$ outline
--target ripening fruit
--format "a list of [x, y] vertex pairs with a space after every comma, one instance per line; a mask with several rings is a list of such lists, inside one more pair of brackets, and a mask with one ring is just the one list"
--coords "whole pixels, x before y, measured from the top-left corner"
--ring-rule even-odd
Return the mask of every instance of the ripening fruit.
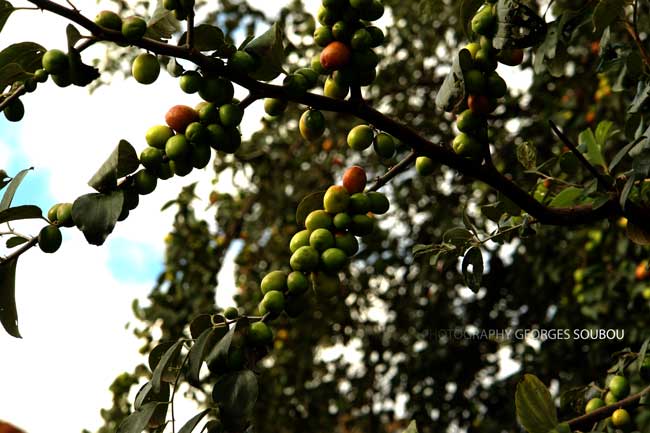
[[145, 138], [148, 145], [155, 148], [160, 149], [164, 149], [166, 144], [167, 140], [174, 135], [173, 130], [169, 127], [165, 125], [157, 125], [149, 128], [146, 133]]
[[380, 215], [386, 213], [389, 209], [390, 205], [388, 199], [384, 194], [375, 191], [371, 191], [366, 194], [369, 200], [370, 204], [369, 209], [373, 214]]
[[324, 251], [334, 246], [335, 244], [334, 237], [330, 231], [324, 228], [320, 228], [315, 230], [310, 234], [309, 241], [310, 246], [314, 248], [319, 251]]
[[426, 176], [430, 175], [434, 172], [434, 168], [433, 160], [430, 158], [425, 156], [417, 157], [415, 165], [417, 174], [421, 176]]
[[476, 95], [470, 94], [468, 98], [468, 106], [472, 111], [481, 116], [485, 116], [491, 112], [492, 108], [489, 99], [484, 95]]
[[284, 100], [273, 98], [266, 98], [264, 101], [264, 109], [267, 114], [271, 116], [277, 116], [283, 113], [287, 109], [288, 102]]
[[349, 201], [349, 195], [346, 189], [342, 186], [334, 185], [329, 187], [325, 193], [323, 201], [325, 211], [329, 213], [335, 214], [343, 212], [347, 209]]
[[281, 313], [284, 308], [285, 302], [284, 294], [282, 292], [273, 290], [266, 293], [263, 298], [259, 306], [260, 313], [264, 315], [268, 313], [273, 317], [277, 317]]
[[156, 81], [160, 73], [160, 65], [155, 55], [144, 53], [137, 56], [134, 60], [132, 66], [132, 75], [139, 83], [147, 85], [147, 84], [151, 84]]
[[315, 272], [311, 274], [312, 285], [315, 292], [318, 297], [325, 299], [333, 297], [339, 293], [340, 282], [339, 278], [337, 274], [330, 274], [323, 272]]
[[320, 111], [311, 109], [304, 112], [300, 118], [299, 127], [301, 135], [307, 140], [314, 140], [320, 137], [323, 133], [325, 129], [325, 120], [323, 115]]
[[314, 248], [310, 246], [304, 246], [299, 248], [294, 252], [290, 258], [290, 264], [291, 268], [295, 271], [308, 272], [314, 271], [318, 267], [319, 259], [319, 255], [318, 251]]
[[195, 93], [199, 91], [201, 85], [202, 79], [201, 75], [196, 71], [185, 71], [179, 79], [179, 84], [182, 91], [186, 93], [191, 94]]
[[59, 228], [53, 225], [49, 225], [42, 228], [38, 236], [38, 241], [39, 247], [43, 252], [48, 253], [53, 253], [57, 251], [60, 247], [62, 242], [62, 235]]
[[140, 40], [145, 34], [147, 29], [146, 23], [143, 19], [139, 17], [133, 16], [125, 19], [122, 24], [121, 29], [122, 34], [128, 41], [133, 42]]
[[486, 86], [486, 81], [484, 76], [482, 72], [477, 69], [471, 69], [464, 74], [464, 78], [465, 86], [466, 91], [471, 94], [483, 94], [485, 90]]
[[585, 411], [586, 414], [606, 405], [604, 401], [602, 399], [598, 398], [593, 398], [586, 404]]
[[625, 377], [618, 375], [612, 377], [610, 381], [608, 386], [610, 391], [617, 400], [623, 399], [623, 398], [627, 397], [630, 391], [630, 386], [628, 381]]
[[344, 266], [347, 261], [347, 254], [342, 250], [338, 248], [329, 248], [322, 252], [321, 257], [321, 261], [324, 268], [328, 271], [333, 272], [340, 271]]
[[182, 159], [189, 155], [191, 150], [191, 145], [183, 134], [179, 134], [171, 137], [167, 140], [165, 147], [165, 152], [169, 159], [173, 161]]
[[347, 143], [351, 149], [361, 151], [366, 149], [372, 144], [374, 137], [374, 133], [371, 127], [367, 125], [358, 125], [351, 129], [347, 136]]
[[325, 82], [324, 87], [324, 96], [335, 99], [344, 99], [348, 95], [349, 89], [349, 85], [339, 83], [331, 77], [328, 77]]
[[497, 61], [505, 65], [512, 66], [517, 66], [523, 62], [524, 53], [523, 49], [519, 49], [505, 49], [500, 51], [497, 55]]
[[199, 94], [202, 99], [208, 102], [212, 102], [219, 106], [220, 106], [231, 101], [234, 95], [234, 88], [231, 82], [221, 77], [208, 77], [203, 79], [199, 90]]
[[349, 214], [345, 213], [338, 213], [334, 216], [333, 220], [333, 224], [336, 229], [342, 230], [346, 230], [349, 226], [351, 223], [351, 218]]
[[268, 273], [262, 280], [261, 283], [260, 288], [263, 294], [265, 294], [270, 291], [278, 291], [282, 292], [286, 291], [287, 287], [287, 274], [283, 271], [277, 270]]
[[368, 235], [372, 233], [374, 229], [374, 219], [367, 215], [359, 214], [352, 217], [350, 232], [356, 236], [364, 236]]
[[188, 125], [193, 122], [196, 122], [200, 120], [197, 111], [190, 107], [185, 105], [176, 105], [169, 109], [165, 116], [166, 123], [174, 130], [178, 132], [183, 133]]
[[471, 27], [472, 31], [478, 34], [483, 35], [489, 36], [494, 31], [495, 17], [492, 11], [492, 7], [488, 5], [484, 7], [475, 14], [471, 21]]
[[154, 173], [147, 169], [143, 169], [134, 174], [134, 185], [137, 192], [141, 195], [146, 195], [154, 191], [156, 187], [157, 183], [157, 177]]
[[60, 50], [56, 49], [52, 49], [47, 51], [42, 58], [42, 68], [50, 74], [60, 74], [68, 70], [69, 65], [68, 61], [68, 57], [65, 53]]
[[464, 157], [478, 160], [482, 158], [483, 147], [479, 141], [471, 136], [465, 133], [461, 133], [454, 138], [452, 145], [453, 150], [459, 155]]
[[605, 396], [604, 400], [606, 404], [606, 405], [610, 405], [616, 403], [618, 400], [613, 394], [611, 391], [608, 391]]
[[225, 318], [229, 320], [233, 320], [240, 316], [237, 308], [235, 307], [228, 307], [224, 310], [223, 314]]
[[288, 275], [287, 280], [287, 293], [290, 295], [299, 295], [305, 293], [309, 288], [309, 281], [307, 277], [302, 273], [297, 271], [293, 271]]
[[379, 133], [375, 138], [373, 144], [374, 151], [382, 158], [388, 159], [393, 157], [395, 150], [396, 146], [393, 137], [385, 133]]
[[305, 225], [307, 230], [311, 231], [315, 230], [319, 228], [330, 229], [332, 228], [332, 217], [324, 210], [314, 210], [306, 216]]
[[334, 41], [327, 45], [322, 51], [320, 57], [320, 63], [323, 68], [329, 71], [338, 70], [348, 65], [351, 59], [351, 51], [349, 47], [340, 41]]
[[342, 182], [345, 189], [351, 194], [362, 192], [366, 188], [367, 178], [365, 171], [362, 167], [358, 166], [352, 166], [346, 170], [343, 176]]
[[293, 235], [290, 244], [290, 250], [292, 254], [299, 248], [303, 246], [309, 246], [309, 242], [310, 232], [309, 230], [303, 230]]
[[57, 211], [56, 220], [59, 226], [68, 227], [74, 227], [74, 222], [72, 218], [72, 203], [60, 203], [58, 207], [57, 206]]
[[47, 219], [52, 223], [57, 222], [57, 212], [59, 205], [60, 207], [60, 202], [52, 206], [48, 211], [47, 215]]
[[480, 116], [469, 109], [467, 109], [458, 115], [456, 122], [458, 127], [459, 131], [467, 133], [474, 131], [480, 128], [484, 123], [484, 119]]
[[219, 109], [219, 117], [222, 125], [229, 127], [235, 127], [241, 123], [243, 117], [244, 111], [238, 104], [224, 104]]
[[273, 341], [273, 335], [271, 329], [263, 322], [259, 321], [250, 325], [248, 334], [248, 338], [251, 343], [255, 345], [270, 345]]
[[25, 111], [23, 103], [20, 99], [16, 98], [9, 102], [7, 106], [3, 110], [4, 115], [7, 120], [13, 122], [17, 122], [21, 120], [24, 116]]
[[337, 233], [335, 236], [335, 247], [343, 251], [349, 257], [354, 256], [358, 252], [359, 246], [358, 241], [354, 235], [350, 233]]
[[615, 427], [620, 428], [624, 428], [629, 426], [633, 423], [631, 417], [627, 409], [619, 408], [612, 413], [611, 418], [612, 423]]
[[120, 16], [116, 13], [112, 11], [107, 10], [103, 10], [96, 15], [94, 22], [100, 26], [108, 29], [117, 31], [121, 31], [122, 24], [122, 20]]

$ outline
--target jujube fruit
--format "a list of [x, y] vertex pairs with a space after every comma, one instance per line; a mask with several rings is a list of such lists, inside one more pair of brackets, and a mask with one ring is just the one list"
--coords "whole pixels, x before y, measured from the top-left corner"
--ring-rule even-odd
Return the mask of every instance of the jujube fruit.
[[343, 212], [347, 209], [349, 202], [350, 197], [346, 189], [342, 186], [334, 185], [329, 187], [325, 193], [323, 201], [324, 208], [326, 212], [330, 213], [335, 214]]
[[318, 251], [314, 248], [310, 246], [304, 246], [297, 249], [292, 255], [290, 259], [290, 264], [291, 268], [295, 271], [308, 272], [314, 271], [318, 267], [319, 259], [319, 255]]
[[323, 133], [325, 129], [325, 120], [323, 114], [317, 110], [307, 110], [301, 116], [299, 124], [299, 129], [302, 136], [307, 140], [314, 140], [320, 137]]
[[17, 122], [21, 120], [24, 116], [25, 111], [23, 103], [20, 99], [16, 98], [9, 102], [5, 107], [3, 111], [5, 118], [9, 121], [13, 122]]
[[68, 70], [69, 66], [68, 60], [68, 56], [60, 50], [56, 49], [52, 49], [47, 51], [42, 58], [42, 65], [44, 70], [51, 74], [60, 74]]
[[263, 294], [265, 294], [270, 291], [279, 291], [284, 292], [287, 288], [287, 273], [283, 271], [278, 270], [267, 273], [261, 282], [260, 288]]
[[587, 402], [585, 409], [585, 413], [587, 414], [597, 409], [606, 405], [604, 401], [602, 399], [598, 398], [593, 398]]
[[169, 109], [165, 116], [166, 123], [174, 130], [178, 132], [183, 133], [188, 125], [193, 122], [196, 122], [200, 120], [197, 111], [190, 107], [185, 105], [176, 105]]
[[121, 31], [122, 23], [122, 19], [116, 12], [105, 10], [98, 13], [95, 18], [95, 23], [100, 26], [108, 29], [117, 31]]
[[199, 91], [201, 85], [202, 79], [201, 75], [196, 71], [185, 71], [179, 79], [179, 84], [182, 91], [186, 93], [191, 94], [195, 93]]
[[310, 234], [309, 241], [310, 246], [314, 248], [319, 251], [324, 251], [329, 248], [333, 247], [335, 244], [334, 237], [330, 231], [324, 228], [320, 228], [315, 230]]
[[365, 189], [367, 181], [367, 177], [365, 171], [362, 167], [358, 166], [352, 166], [345, 171], [342, 182], [344, 187], [348, 192], [350, 194], [361, 192]]
[[160, 71], [160, 65], [155, 55], [144, 53], [137, 56], [134, 60], [132, 66], [132, 75], [139, 83], [147, 85], [155, 82], [159, 75]]
[[360, 151], [364, 150], [369, 147], [372, 143], [374, 138], [374, 134], [372, 129], [367, 125], [358, 125], [351, 129], [347, 136], [347, 142], [350, 148]]
[[303, 246], [309, 246], [310, 230], [302, 230], [294, 235], [291, 239], [290, 244], [290, 251], [293, 253], [299, 248]]
[[305, 221], [305, 226], [308, 230], [312, 231], [319, 228], [330, 229], [332, 226], [332, 218], [326, 211], [322, 210], [315, 210], [308, 214]]
[[169, 138], [166, 143], [165, 148], [165, 152], [168, 157], [171, 161], [182, 159], [189, 155], [191, 149], [191, 145], [183, 134], [179, 134]]
[[62, 235], [59, 228], [53, 225], [47, 225], [40, 230], [38, 237], [38, 243], [39, 247], [43, 252], [48, 253], [53, 253], [57, 251], [60, 247], [62, 242]]
[[340, 41], [334, 41], [327, 45], [322, 51], [320, 57], [320, 63], [323, 68], [332, 71], [340, 69], [346, 66], [351, 61], [351, 51], [349, 47]]
[[166, 143], [168, 139], [174, 135], [173, 131], [170, 127], [163, 125], [157, 125], [149, 128], [146, 133], [145, 138], [148, 145], [155, 148], [160, 149], [164, 149]]
[[137, 192], [141, 195], [146, 195], [154, 191], [157, 185], [157, 177], [154, 173], [147, 169], [143, 169], [134, 174], [134, 185]]
[[416, 172], [421, 176], [427, 176], [433, 173], [435, 168], [432, 159], [428, 157], [424, 156], [416, 157], [416, 162], [415, 166], [416, 168]]
[[122, 24], [121, 29], [122, 34], [128, 41], [133, 42], [140, 40], [144, 36], [146, 32], [147, 27], [146, 23], [142, 18], [133, 16], [125, 19]]
[[68, 227], [74, 227], [74, 222], [72, 218], [72, 207], [73, 207], [72, 203], [60, 203], [57, 209], [57, 213], [56, 220], [59, 226]]
[[329, 248], [321, 253], [321, 261], [325, 269], [332, 272], [341, 270], [347, 261], [347, 254], [342, 250], [338, 248]]
[[248, 333], [248, 338], [253, 344], [258, 345], [267, 345], [272, 343], [273, 339], [273, 335], [271, 329], [264, 322], [258, 321], [251, 324]]

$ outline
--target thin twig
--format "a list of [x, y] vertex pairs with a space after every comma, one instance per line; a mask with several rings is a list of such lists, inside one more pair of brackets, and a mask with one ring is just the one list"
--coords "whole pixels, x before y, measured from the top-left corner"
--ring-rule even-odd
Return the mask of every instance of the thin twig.
[[637, 46], [639, 50], [644, 63], [645, 63], [646, 67], [650, 68], [650, 57], [645, 49], [642, 42], [636, 29], [633, 25], [626, 21], [625, 23], [625, 27], [627, 31], [633, 39]]
[[21, 84], [20, 86], [16, 88], [14, 92], [0, 102], [0, 111], [4, 110], [5, 107], [12, 101], [16, 99], [26, 93], [26, 90], [24, 84]]
[[0, 260], [0, 265], [15, 258], [17, 258], [31, 248], [38, 244], [38, 237], [33, 237], [26, 243], [17, 250], [5, 257]]
[[190, 49], [192, 49], [194, 44], [194, 11], [193, 9], [189, 11], [187, 18], [186, 46]]
[[259, 99], [261, 97], [251, 91], [239, 104], [240, 108], [245, 109], [254, 102]]
[[378, 178], [369, 191], [376, 191], [400, 173], [407, 169], [415, 160], [417, 158], [417, 154], [415, 151], [411, 151], [407, 156], [395, 165], [387, 172], [385, 174]]

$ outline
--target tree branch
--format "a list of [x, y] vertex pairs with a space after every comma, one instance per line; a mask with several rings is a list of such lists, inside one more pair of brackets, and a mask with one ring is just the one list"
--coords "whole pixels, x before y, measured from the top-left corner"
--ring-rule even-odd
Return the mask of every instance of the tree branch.
[[5, 107], [12, 101], [16, 99], [26, 93], [25, 87], [22, 83], [14, 92], [0, 102], [0, 111], [4, 110]]
[[395, 165], [387, 172], [382, 176], [376, 179], [376, 181], [369, 191], [376, 191], [383, 186], [400, 173], [408, 169], [410, 165], [414, 162], [417, 157], [417, 152], [411, 151], [405, 158], [400, 161]]
[[0, 264], [4, 263], [13, 259], [17, 258], [24, 253], [33, 247], [38, 244], [38, 236], [32, 238], [18, 249], [13, 252], [5, 257], [0, 259]]

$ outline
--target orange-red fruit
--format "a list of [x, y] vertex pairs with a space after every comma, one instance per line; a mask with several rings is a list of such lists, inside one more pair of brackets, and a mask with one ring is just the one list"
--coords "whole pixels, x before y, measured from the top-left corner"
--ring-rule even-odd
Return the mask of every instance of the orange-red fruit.
[[486, 115], [490, 113], [490, 103], [488, 98], [484, 95], [469, 95], [468, 100], [468, 107], [475, 113], [482, 115]]
[[353, 194], [363, 192], [367, 183], [367, 179], [365, 171], [362, 167], [356, 166], [352, 166], [346, 170], [343, 176], [343, 187], [347, 190], [349, 194]]
[[350, 61], [351, 55], [351, 51], [349, 47], [340, 41], [334, 41], [327, 45], [321, 52], [320, 59], [321, 66], [327, 70], [331, 71], [338, 70], [346, 66]]
[[180, 133], [184, 132], [186, 128], [190, 123], [199, 121], [199, 115], [197, 111], [190, 107], [185, 105], [176, 105], [169, 109], [165, 116], [166, 123], [174, 130]]

